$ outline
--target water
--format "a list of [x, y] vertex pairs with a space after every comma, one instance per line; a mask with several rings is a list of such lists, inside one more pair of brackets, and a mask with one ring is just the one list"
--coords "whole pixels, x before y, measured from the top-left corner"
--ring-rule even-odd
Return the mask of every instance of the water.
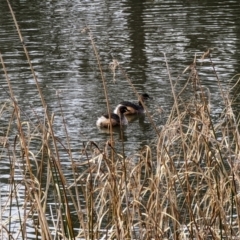
[[[191, 63], [195, 54], [199, 56], [208, 49], [212, 49], [212, 59], [223, 85], [235, 74], [239, 72], [238, 56], [239, 38], [239, 24], [240, 20], [238, 14], [239, 5], [237, 1], [203, 3], [184, 1], [147, 1], [140, 3], [136, 1], [96, 1], [92, 2], [84, 1], [71, 1], [45, 2], [37, 1], [33, 4], [27, 1], [21, 1], [13, 5], [16, 16], [48, 106], [56, 115], [56, 124], [59, 128], [58, 136], [65, 136], [61, 130], [61, 122], [58, 118], [59, 114], [59, 106], [56, 93], [58, 90], [70, 135], [74, 145], [87, 140], [101, 141], [106, 139], [106, 135], [99, 132], [95, 125], [96, 118], [106, 111], [106, 107], [101, 79], [96, 60], [88, 35], [80, 32], [87, 24], [92, 30], [95, 42], [98, 49], [104, 74], [107, 82], [111, 107], [113, 108], [123, 99], [136, 101], [136, 97], [122, 74], [117, 70], [115, 83], [109, 66], [113, 57], [117, 59], [130, 77], [138, 92], [148, 92], [155, 100], [148, 104], [153, 114], [160, 106], [166, 111], [172, 106], [172, 98], [169, 78], [163, 53], [166, 53], [173, 81]], [[6, 3], [1, 3], [1, 9], [6, 14], [1, 14], [1, 51], [7, 66], [15, 94], [24, 111], [31, 112], [29, 105], [36, 109], [40, 103], [36, 95], [35, 83], [32, 77], [10, 15]], [[156, 136], [148, 124], [139, 126], [137, 122], [128, 127], [126, 133], [129, 149], [134, 151], [139, 144]], [[218, 91], [215, 77], [209, 63], [203, 63], [200, 73], [202, 82], [209, 87], [212, 93], [213, 103], [218, 101]], [[155, 119], [158, 124], [164, 122], [165, 116], [159, 116]], [[187, 78], [183, 76], [180, 80], [183, 86]], [[9, 96], [4, 92], [1, 99], [5, 99]], [[6, 85], [4, 79], [1, 84]]]
[[[98, 129], [95, 124], [98, 117], [106, 111], [106, 106], [100, 73], [91, 43], [88, 35], [81, 30], [87, 26], [91, 29], [100, 57], [101, 64], [107, 84], [110, 104], [112, 109], [122, 100], [136, 101], [136, 97], [123, 74], [117, 69], [115, 80], [109, 66], [113, 59], [117, 59], [130, 78], [139, 93], [146, 92], [154, 99], [147, 104], [157, 126], [164, 124], [173, 103], [169, 77], [163, 52], [166, 55], [172, 79], [175, 82], [184, 69], [192, 62], [195, 55], [200, 56], [208, 49], [212, 49], [212, 60], [214, 64], [223, 88], [227, 89], [229, 80], [236, 74], [240, 72], [240, 18], [239, 14], [240, 6], [238, 0], [228, 1], [182, 1], [178, 0], [168, 1], [163, 0], [147, 1], [76, 1], [22, 1], [14, 1], [12, 6], [39, 81], [42, 90], [50, 111], [55, 114], [55, 123], [56, 135], [64, 142], [65, 136], [59, 103], [60, 100], [68, 131], [73, 152], [73, 157], [77, 159], [83, 143], [92, 140], [99, 144], [106, 142], [109, 135]], [[22, 111], [27, 120], [35, 121], [36, 114], [42, 115], [43, 113], [34, 80], [29, 69], [23, 49], [16, 32], [13, 21], [6, 2], [0, 1], [0, 49], [7, 68], [14, 92]], [[156, 135], [148, 119], [136, 119], [124, 130], [124, 138], [126, 155], [134, 153], [144, 145], [154, 141]], [[213, 115], [222, 112], [217, 82], [209, 60], [204, 60], [199, 70], [202, 83], [210, 89]], [[9, 100], [7, 85], [2, 71], [0, 80], [1, 88], [0, 102]], [[180, 76], [179, 87], [183, 87], [189, 75]], [[121, 142], [120, 134], [116, 131], [115, 138]], [[67, 156], [62, 163], [67, 165], [69, 160]], [[164, 114], [157, 114], [160, 108], [164, 110]], [[1, 129], [0, 135], [4, 135], [4, 128]]]

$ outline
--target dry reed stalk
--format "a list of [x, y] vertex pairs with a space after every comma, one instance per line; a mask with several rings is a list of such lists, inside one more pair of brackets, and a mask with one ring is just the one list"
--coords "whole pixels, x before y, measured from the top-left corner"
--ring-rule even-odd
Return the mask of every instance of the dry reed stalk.
[[[3, 60], [1, 60], [13, 102], [13, 113], [10, 119], [6, 137], [8, 138], [16, 118], [20, 137], [15, 139], [13, 149], [3, 141], [7, 148], [11, 164], [11, 186], [9, 198], [2, 211], [6, 211], [8, 205], [13, 206], [17, 201], [21, 230], [17, 233], [22, 235], [23, 240], [27, 235], [27, 220], [30, 216], [39, 222], [35, 226], [42, 238], [49, 239], [53, 238], [49, 225], [53, 225], [56, 236], [74, 239], [72, 216], [72, 210], [76, 211], [79, 227], [78, 238], [91, 239], [211, 239], [235, 238], [239, 236], [240, 223], [239, 198], [238, 193], [240, 184], [239, 169], [239, 155], [240, 138], [237, 118], [234, 114], [229, 92], [224, 92], [210, 56], [210, 62], [218, 82], [223, 104], [223, 113], [216, 121], [213, 117], [210, 106], [211, 95], [209, 90], [202, 85], [198, 72], [198, 61], [196, 55], [192, 65], [187, 68], [190, 72], [187, 82], [178, 94], [166, 61], [174, 101], [174, 105], [167, 121], [160, 133], [150, 115], [149, 119], [158, 136], [156, 150], [150, 146], [144, 146], [141, 151], [132, 156], [126, 156], [118, 154], [113, 147], [108, 145], [102, 150], [94, 142], [89, 142], [83, 149], [84, 162], [78, 166], [73, 162], [66, 124], [62, 113], [68, 147], [65, 147], [56, 136], [53, 128], [54, 120], [47, 112], [47, 108], [36, 78], [36, 85], [39, 90], [41, 100], [46, 113], [46, 123], [41, 123], [40, 130], [35, 134], [36, 129], [22, 120], [19, 108], [14, 97]], [[15, 181], [16, 165], [20, 158], [19, 145], [24, 148], [24, 157], [29, 158], [27, 167], [32, 167], [34, 163], [38, 173], [31, 171], [31, 177], [25, 176], [22, 182], [25, 187], [25, 198], [23, 202], [23, 207], [29, 204], [31, 209], [24, 208], [23, 217], [20, 210], [22, 202], [18, 197], [21, 184]], [[64, 176], [64, 170], [61, 164], [61, 149], [67, 152], [72, 165], [73, 180], [69, 183]], [[97, 50], [91, 34], [91, 41], [102, 78], [106, 101], [108, 101], [106, 86]], [[40, 149], [37, 154], [30, 150], [34, 139], [33, 135], [38, 135], [41, 143]], [[51, 207], [52, 223], [46, 218], [48, 208], [50, 193], [53, 193], [55, 206]], [[10, 236], [12, 230], [5, 222], [2, 227]], [[127, 74], [122, 70], [134, 92], [139, 97]], [[22, 44], [22, 37], [12, 10], [11, 11]], [[35, 75], [24, 43], [24, 50], [30, 65], [31, 71]], [[187, 91], [192, 94], [186, 100], [183, 94]], [[76, 196], [70, 191], [74, 187]], [[209, 57], [210, 51], [202, 56]], [[109, 148], [113, 155], [108, 157]], [[44, 172], [47, 172], [46, 181], [44, 179]], [[34, 213], [38, 213], [38, 218], [33, 217]], [[108, 112], [110, 113], [109, 105], [107, 104]], [[10, 209], [10, 223], [12, 218]]]
[[118, 59], [113, 59], [113, 60], [110, 64], [110, 68], [112, 71], [115, 78], [115, 72], [117, 68], [119, 68], [122, 74], [125, 78], [130, 86], [131, 86], [132, 90], [135, 94], [137, 98], [141, 103], [151, 124], [157, 135], [159, 136], [159, 131], [147, 108], [145, 104], [141, 99], [140, 96], [137, 91], [135, 87], [132, 83], [131, 80], [128, 75], [124, 69], [119, 63], [117, 60]]
[[[66, 233], [65, 231], [64, 235], [68, 235], [73, 239], [73, 230], [70, 212], [69, 210], [68, 201], [64, 190], [66, 185], [66, 181], [64, 176], [60, 162], [60, 158], [56, 140], [55, 135], [53, 129], [53, 124], [49, 114], [48, 113], [46, 104], [34, 70], [26, 47], [25, 45], [16, 19], [14, 13], [8, 0], [7, 1], [8, 5], [18, 33], [21, 42], [34, 79], [36, 84], [45, 114], [47, 121], [46, 126], [41, 124], [40, 128], [43, 132], [42, 138], [43, 144], [41, 149], [43, 152], [42, 156], [44, 161], [45, 155], [44, 151], [48, 150], [47, 151], [48, 164], [49, 177], [50, 177], [46, 183], [46, 190], [48, 191], [49, 187], [48, 186], [51, 181], [57, 176], [59, 181], [56, 185], [60, 184], [62, 189], [61, 196], [58, 195], [58, 200], [61, 204], [64, 210], [63, 214], [66, 218], [67, 226]], [[26, 144], [26, 137], [24, 132], [22, 128], [23, 125], [20, 114], [20, 111], [16, 102], [14, 98], [14, 94], [11, 89], [10, 81], [7, 75], [3, 60], [1, 60], [5, 74], [9, 87], [10, 97], [13, 102], [16, 114], [16, 118], [18, 122], [19, 138], [22, 145], [23, 153], [24, 157], [27, 161], [26, 165], [30, 174], [31, 181], [25, 181], [26, 189], [29, 189], [28, 195], [31, 188], [36, 189], [34, 193], [28, 200], [33, 202], [44, 203], [41, 207], [38, 204], [37, 210], [34, 208], [30, 211], [39, 211], [39, 223], [41, 226], [42, 231], [42, 235], [51, 240], [51, 236], [46, 219], [45, 212], [47, 204], [47, 199], [48, 195], [46, 191], [43, 199], [41, 199], [42, 195], [40, 189], [42, 185], [40, 181], [38, 185], [34, 186], [35, 178], [34, 174], [32, 173], [30, 160], [29, 158], [30, 154], [34, 159], [34, 155], [29, 150], [29, 144], [31, 139], [29, 135]], [[42, 163], [39, 168], [37, 163], [37, 165], [40, 180], [41, 180], [42, 168]], [[54, 151], [51, 151], [50, 142], [53, 147], [54, 145]], [[22, 229], [23, 234], [25, 235], [26, 229]], [[60, 227], [64, 232], [65, 225], [64, 223], [64, 228]], [[25, 222], [23, 222], [22, 226], [26, 226]], [[61, 224], [64, 220], [62, 218]], [[70, 189], [69, 191], [71, 196]]]
[[[85, 27], [82, 31], [83, 32], [87, 32], [89, 36], [91, 44], [93, 48], [94, 53], [97, 61], [98, 67], [101, 77], [104, 93], [105, 101], [106, 99], [107, 111], [108, 115], [110, 116], [111, 110], [109, 102], [107, 87], [106, 81], [101, 64], [100, 58], [98, 52], [96, 45], [94, 41], [94, 37], [89, 27]], [[114, 141], [112, 127], [112, 123], [110, 120], [110, 140], [111, 144], [114, 144]]]
[[[193, 202], [198, 199], [203, 187], [199, 188], [196, 185], [197, 191], [194, 189], [192, 184], [206, 181], [210, 194], [212, 191], [211, 198], [216, 195], [213, 202], [223, 209], [221, 206], [225, 204], [219, 203], [220, 192], [225, 194], [227, 192], [225, 188], [231, 182], [228, 176], [229, 172], [226, 168], [226, 155], [222, 152], [222, 148], [226, 148], [232, 155], [232, 151], [227, 147], [233, 144], [227, 143], [225, 136], [220, 143], [218, 139], [221, 132], [222, 136], [230, 135], [225, 133], [225, 128], [220, 127], [219, 124], [214, 124], [210, 112], [209, 104], [206, 101], [202, 92], [199, 99], [194, 98], [189, 101], [184, 114], [175, 113], [178, 115], [177, 124], [173, 123], [172, 127], [163, 129], [163, 139], [160, 138], [158, 152], [162, 153], [157, 156], [165, 161], [161, 160], [162, 164], [160, 171], [168, 173], [173, 172], [166, 166], [174, 166], [174, 159], [182, 158], [185, 162], [177, 174], [180, 176], [178, 184], [182, 182], [186, 186], [182, 190], [185, 195], [186, 206], [191, 210], [189, 217], [193, 223], [189, 229], [189, 233], [192, 237], [197, 236], [202, 239], [204, 233], [199, 228], [199, 220], [204, 215], [200, 215], [197, 221], [195, 215], [195, 209], [192, 210]], [[227, 222], [224, 210], [223, 210], [218, 217], [219, 221], [219, 226], [220, 235], [224, 234], [222, 228], [228, 234], [228, 229], [222, 222]], [[213, 236], [219, 235], [208, 225], [206, 219], [209, 217], [205, 217], [205, 226], [208, 230], [207, 232]], [[168, 159], [168, 163], [166, 164], [166, 158], [169, 155], [163, 155], [163, 145], [164, 143], [172, 157]], [[203, 172], [201, 168], [196, 164], [206, 164], [207, 171]], [[216, 188], [219, 182], [222, 183], [226, 183], [222, 189]], [[229, 102], [223, 101], [226, 105], [226, 109], [231, 108]], [[229, 188], [230, 192], [231, 193], [235, 192], [234, 188]], [[210, 209], [209, 214], [211, 214], [210, 208], [212, 205], [210, 200], [210, 205], [206, 205]], [[182, 124], [183, 128], [180, 130], [178, 122]], [[174, 148], [174, 142], [180, 142], [176, 146]], [[233, 139], [235, 143], [239, 141], [239, 139]], [[180, 144], [182, 144], [182, 148], [178, 149]], [[181, 106], [181, 103], [177, 102], [178, 106]], [[232, 125], [236, 130], [236, 124]], [[229, 196], [229, 203], [232, 203]], [[205, 201], [209, 203], [209, 198]], [[228, 199], [223, 195], [225, 200]], [[169, 178], [173, 178], [171, 174]], [[195, 196], [191, 194], [195, 192]], [[185, 171], [181, 173], [182, 169]], [[198, 85], [199, 89], [202, 88]], [[172, 140], [172, 136], [175, 138]], [[204, 158], [206, 162], [203, 161]]]
[[[158, 139], [156, 158], [152, 158], [151, 148], [147, 147], [137, 156], [137, 161], [128, 157], [124, 159], [120, 158], [116, 163], [113, 170], [108, 164], [109, 160], [103, 152], [88, 162], [94, 177], [92, 188], [94, 195], [92, 205], [96, 214], [95, 228], [98, 232], [96, 236], [106, 238], [122, 237], [131, 236], [131, 239], [202, 239], [211, 238], [216, 239], [230, 236], [233, 238], [239, 235], [239, 214], [237, 188], [239, 186], [238, 163], [233, 161], [232, 158], [239, 159], [239, 134], [236, 120], [230, 105], [231, 101], [222, 101], [225, 105], [225, 112], [216, 124], [211, 115], [210, 101], [211, 95], [208, 90], [202, 86], [196, 68], [197, 62], [196, 58], [190, 70], [189, 84], [184, 87], [180, 94], [175, 93], [175, 104], [167, 122], [163, 128]], [[192, 97], [187, 100], [181, 97], [187, 89], [192, 87]], [[119, 218], [120, 222], [110, 220], [115, 216]], [[85, 178], [87, 171], [82, 174], [78, 180]], [[113, 208], [108, 209], [110, 204], [115, 204]], [[128, 199], [129, 203], [127, 205], [124, 199]], [[129, 225], [124, 229], [124, 223]]]

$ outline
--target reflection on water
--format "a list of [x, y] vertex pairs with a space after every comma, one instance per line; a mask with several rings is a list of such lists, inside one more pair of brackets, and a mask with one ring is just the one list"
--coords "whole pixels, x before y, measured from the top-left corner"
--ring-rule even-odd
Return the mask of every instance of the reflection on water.
[[[16, 15], [48, 105], [51, 111], [55, 112], [56, 119], [60, 112], [56, 91], [60, 91], [59, 95], [69, 132], [72, 137], [74, 148], [80, 133], [85, 139], [100, 141], [105, 140], [98, 133], [95, 123], [97, 118], [106, 108], [99, 71], [92, 47], [88, 36], [80, 31], [87, 25], [93, 30], [94, 39], [99, 51], [102, 66], [107, 83], [112, 110], [122, 99], [136, 100], [136, 96], [120, 71], [116, 71], [116, 82], [113, 82], [113, 77], [109, 67], [112, 57], [116, 58], [124, 68], [139, 92], [149, 92], [157, 101], [148, 105], [153, 115], [161, 107], [167, 111], [171, 108], [172, 100], [170, 85], [164, 57], [162, 53], [166, 53], [173, 81], [192, 60], [195, 53], [200, 54], [208, 48], [214, 49], [212, 57], [223, 84], [239, 71], [238, 57], [239, 19], [236, 9], [240, 7], [237, 1], [232, 1], [226, 6], [215, 1], [215, 4], [184, 1], [154, 1], [136, 2], [128, 1], [120, 2], [116, 1], [112, 2], [100, 1], [82, 3], [77, 1], [46, 2], [37, 1], [34, 5], [26, 2], [20, 2], [13, 6], [16, 11]], [[39, 99], [35, 97], [37, 92], [11, 19], [10, 14], [1, 14], [1, 50], [8, 67], [14, 91], [27, 114], [32, 114], [32, 110], [28, 108], [29, 104], [34, 108], [40, 105]], [[126, 130], [126, 134], [130, 136], [129, 149], [133, 149], [147, 137], [154, 138], [155, 134], [148, 125], [147, 121], [139, 125], [135, 124]], [[200, 72], [203, 83], [211, 89], [213, 100], [217, 105], [218, 95], [214, 73], [208, 62], [203, 62]], [[166, 116], [160, 116], [155, 118], [158, 124], [163, 123]], [[8, 12], [6, 4], [1, 2], [1, 11]], [[179, 82], [183, 87], [187, 77], [182, 76]], [[2, 99], [8, 98], [7, 94], [3, 94]], [[59, 136], [64, 136], [59, 128]], [[57, 120], [56, 125], [61, 124]]]
[[[101, 77], [89, 36], [80, 31], [87, 25], [91, 28], [100, 57], [102, 67], [107, 84], [112, 111], [118, 103], [124, 99], [135, 101], [136, 97], [121, 71], [116, 70], [115, 83], [113, 79], [113, 74], [110, 70], [109, 65], [113, 57], [117, 59], [134, 84], [138, 92], [148, 92], [155, 100], [148, 104], [149, 109], [151, 114], [158, 125], [164, 123], [173, 102], [169, 78], [163, 53], [165, 51], [173, 82], [180, 76], [178, 83], [181, 88], [187, 81], [187, 75], [180, 75], [186, 66], [192, 62], [196, 52], [199, 56], [208, 48], [212, 48], [212, 57], [216, 70], [223, 85], [236, 73], [240, 72], [239, 55], [240, 19], [238, 14], [240, 6], [237, 0], [224, 4], [220, 1], [204, 1], [200, 3], [196, 1], [99, 1], [80, 1], [35, 1], [34, 3], [26, 1], [15, 2], [13, 7], [27, 47], [50, 111], [55, 113], [55, 125], [59, 137], [64, 137], [59, 100], [66, 120], [73, 150], [79, 148], [80, 142], [89, 140], [100, 141], [105, 141], [106, 135], [100, 134], [95, 124], [96, 120], [106, 109]], [[34, 117], [33, 110], [42, 115], [41, 104], [38, 97], [34, 81], [31, 74], [6, 3], [0, 2], [0, 29], [1, 37], [0, 42], [1, 50], [15, 94], [23, 112], [32, 119]], [[131, 122], [125, 132], [127, 143], [126, 151], [133, 151], [138, 148], [139, 144], [147, 139], [154, 139], [156, 135], [147, 119], [137, 119]], [[218, 97], [217, 82], [210, 63], [206, 60], [202, 62], [199, 72], [202, 83], [210, 89], [213, 105], [219, 106]], [[10, 99], [4, 90], [1, 95], [1, 100]], [[1, 81], [2, 86], [7, 87], [2, 74]], [[164, 109], [164, 114], [157, 114], [160, 108]]]
[[[180, 75], [178, 83], [182, 88], [186, 82], [188, 76], [180, 73], [193, 61], [195, 53], [199, 56], [208, 49], [212, 48], [212, 58], [221, 83], [225, 87], [232, 76], [240, 71], [239, 57], [240, 37], [240, 19], [239, 14], [240, 6], [238, 0], [228, 1], [182, 1], [178, 0], [170, 1], [157, 0], [153, 1], [76, 1], [15, 1], [13, 7], [35, 70], [50, 111], [55, 113], [55, 120], [54, 124], [57, 137], [65, 139], [65, 135], [61, 113], [63, 111], [73, 151], [77, 155], [82, 142], [90, 140], [101, 143], [107, 141], [109, 135], [96, 127], [96, 120], [106, 109], [101, 77], [89, 36], [81, 31], [87, 24], [92, 31], [99, 53], [102, 67], [106, 81], [112, 111], [122, 99], [135, 101], [136, 97], [121, 71], [116, 70], [115, 83], [109, 67], [113, 57], [117, 59], [132, 81], [138, 92], [148, 92], [155, 100], [147, 104], [151, 115], [158, 126], [165, 122], [173, 102], [168, 72], [163, 52], [166, 53], [172, 79], [174, 83]], [[13, 88], [13, 91], [24, 114], [34, 121], [36, 114], [43, 115], [40, 102], [32, 76], [19, 40], [6, 2], [0, 1], [0, 50], [3, 56]], [[115, 141], [124, 142], [126, 154], [134, 153], [141, 146], [155, 140], [156, 134], [147, 117], [134, 117], [124, 131], [123, 138], [120, 130], [114, 130]], [[212, 100], [212, 112], [216, 114], [221, 110], [216, 79], [209, 60], [204, 60], [199, 70], [201, 82], [210, 89]], [[5, 78], [1, 71], [1, 102], [9, 99]], [[165, 111], [161, 114], [157, 114], [160, 107]], [[5, 135], [2, 129], [0, 135]]]

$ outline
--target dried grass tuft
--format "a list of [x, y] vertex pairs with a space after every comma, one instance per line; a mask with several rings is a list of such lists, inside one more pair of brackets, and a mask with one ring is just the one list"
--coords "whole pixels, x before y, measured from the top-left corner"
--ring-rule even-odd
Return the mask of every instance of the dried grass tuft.
[[[201, 56], [205, 59], [208, 58], [219, 85], [222, 108], [222, 114], [217, 117], [213, 115], [211, 107], [211, 93], [208, 88], [202, 85], [198, 72], [199, 61], [196, 56], [192, 64], [185, 69], [182, 76], [188, 75], [185, 86], [179, 90], [178, 82], [173, 83], [165, 56], [174, 102], [171, 112], [160, 132], [147, 110], [147, 115], [157, 136], [155, 146], [145, 146], [137, 153], [131, 156], [126, 156], [114, 149], [114, 140], [110, 131], [110, 139], [101, 147], [90, 141], [81, 150], [81, 162], [73, 160], [65, 119], [62, 113], [62, 121], [65, 127], [66, 145], [54, 135], [54, 116], [49, 113], [36, 79], [36, 84], [45, 114], [42, 119], [38, 115], [35, 122], [26, 120], [14, 96], [2, 56], [1, 61], [8, 85], [11, 104], [7, 103], [1, 104], [0, 117], [9, 121], [5, 136], [0, 136], [1, 152], [1, 160], [9, 163], [9, 182], [5, 183], [8, 189], [1, 198], [1, 238], [28, 239], [33, 230], [36, 238], [49, 239], [61, 238], [74, 239], [168, 239], [238, 239], [240, 226], [239, 189], [239, 145], [240, 141], [237, 117], [232, 109], [233, 101], [237, 96], [230, 97], [234, 89], [227, 91], [223, 90], [211, 59], [211, 54], [209, 50]], [[90, 32], [88, 31], [101, 74], [106, 101], [108, 99], [107, 86], [102, 70], [96, 47]], [[63, 154], [68, 156], [72, 178], [66, 179], [64, 166], [61, 161]], [[114, 72], [119, 68], [136, 94], [138, 94], [124, 70], [115, 59], [113, 68]], [[17, 27], [20, 39], [22, 39], [20, 29]], [[29, 61], [27, 50], [24, 45], [24, 50]], [[35, 77], [34, 70], [30, 63], [31, 71]], [[187, 99], [184, 92], [188, 92]], [[59, 98], [59, 105], [61, 110], [61, 103]], [[16, 25], [16, 20], [11, 10]]]

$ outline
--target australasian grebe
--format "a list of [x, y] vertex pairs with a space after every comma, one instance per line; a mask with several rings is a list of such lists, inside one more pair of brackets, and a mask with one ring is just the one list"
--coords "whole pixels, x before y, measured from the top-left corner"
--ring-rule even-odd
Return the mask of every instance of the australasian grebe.
[[110, 126], [110, 121], [111, 121], [113, 128], [114, 126], [127, 125], [128, 123], [128, 121], [124, 114], [124, 113], [128, 111], [126, 107], [124, 106], [120, 106], [117, 111], [117, 113], [111, 113], [110, 116], [110, 118], [108, 114], [103, 115], [100, 117], [98, 119], [96, 123], [97, 126], [100, 127], [105, 127], [105, 128]]
[[140, 94], [140, 96], [141, 102], [140, 99], [138, 103], [139, 104], [132, 103], [128, 101], [124, 101], [119, 103], [117, 107], [114, 109], [114, 113], [117, 113], [119, 107], [124, 106], [127, 108], [127, 111], [123, 114], [127, 115], [140, 114], [144, 113], [144, 109], [142, 105], [141, 100], [143, 103], [146, 100], [150, 99], [150, 96], [146, 93], [142, 94]]

